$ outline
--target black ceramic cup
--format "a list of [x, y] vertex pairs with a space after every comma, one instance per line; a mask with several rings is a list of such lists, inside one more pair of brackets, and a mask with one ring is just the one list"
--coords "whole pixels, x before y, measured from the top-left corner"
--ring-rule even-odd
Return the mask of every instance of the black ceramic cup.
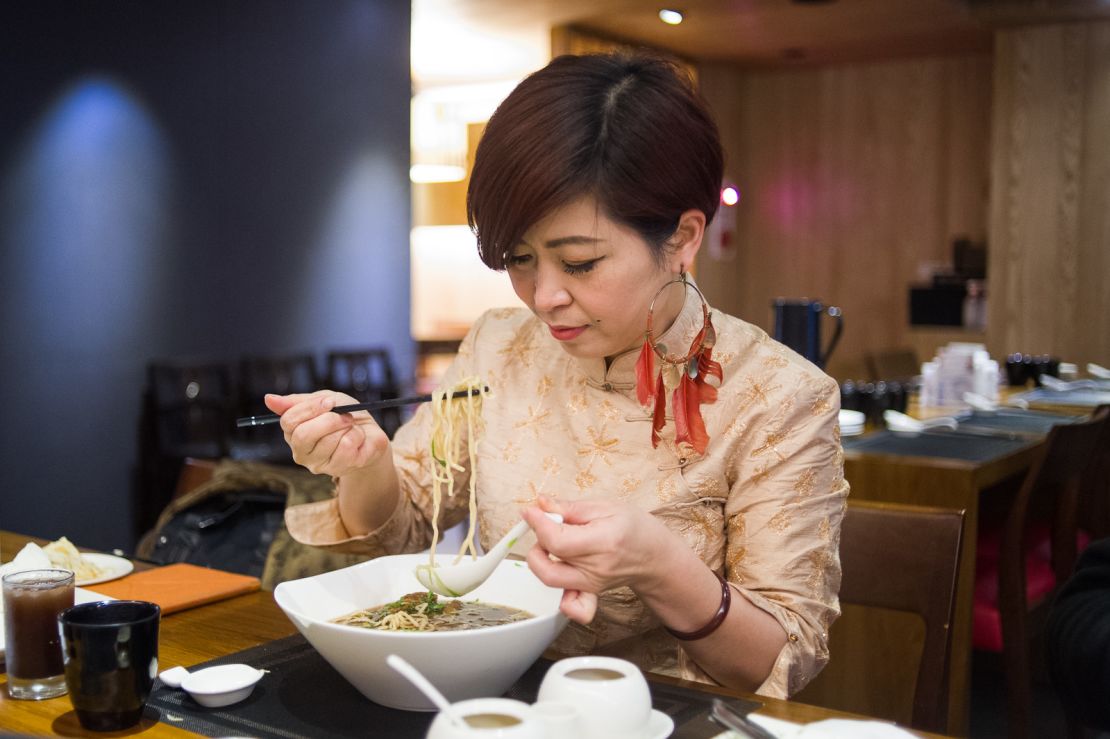
[[110, 601], [80, 604], [63, 611], [58, 617], [68, 692], [79, 721], [85, 729], [97, 731], [121, 730], [138, 723], [158, 670], [158, 640], [160, 609], [157, 604], [143, 601]]

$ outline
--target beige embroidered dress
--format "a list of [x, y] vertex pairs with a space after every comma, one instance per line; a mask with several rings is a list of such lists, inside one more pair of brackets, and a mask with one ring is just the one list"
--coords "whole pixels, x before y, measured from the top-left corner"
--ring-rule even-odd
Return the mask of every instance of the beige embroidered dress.
[[[489, 548], [519, 519], [519, 511], [540, 492], [559, 499], [614, 499], [650, 511], [683, 538], [715, 572], [722, 572], [743, 596], [778, 620], [789, 637], [760, 693], [784, 698], [802, 687], [827, 662], [827, 630], [839, 612], [839, 531], [847, 494], [837, 418], [839, 395], [835, 381], [751, 324], [713, 311], [718, 340], [712, 356], [722, 364], [724, 376], [716, 403], [701, 406], [710, 440], [705, 457], [685, 456], [675, 449], [670, 417], [658, 448], [651, 448], [651, 416], [636, 401], [634, 369], [638, 349], [616, 357], [607, 371], [603, 360], [580, 360], [567, 354], [526, 309], [497, 309], [484, 314], [466, 337], [444, 382], [477, 374], [493, 391], [484, 401], [485, 435], [479, 447], [477, 494], [481, 544]], [[430, 409], [424, 405], [396, 435], [392, 448], [402, 490], [397, 509], [381, 528], [362, 537], [351, 537], [341, 524], [335, 499], [291, 508], [285, 513], [289, 532], [302, 543], [376, 555], [420, 551], [431, 544]], [[586, 627], [571, 623], [552, 647], [563, 655], [598, 653], [626, 658], [648, 670], [712, 683], [628, 588], [601, 593], [597, 618]], [[688, 346], [702, 323], [701, 304], [693, 290], [674, 325], [660, 339], [670, 346]], [[444, 502], [441, 524], [448, 527], [467, 517], [467, 475], [456, 476], [456, 496]]]

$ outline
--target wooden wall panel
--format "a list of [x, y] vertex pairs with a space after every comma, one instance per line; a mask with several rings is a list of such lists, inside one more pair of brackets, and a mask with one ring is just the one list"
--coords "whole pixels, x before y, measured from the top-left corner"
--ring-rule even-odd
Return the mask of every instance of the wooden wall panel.
[[977, 240], [985, 237], [992, 60], [984, 54], [864, 65], [849, 65], [787, 72], [745, 73], [723, 66], [703, 65], [698, 78], [720, 121], [727, 158], [727, 173], [741, 187], [735, 259], [715, 264], [705, 250], [700, 258], [698, 278], [715, 306], [771, 330], [771, 301], [777, 296], [816, 297], [844, 309], [846, 331], [828, 369], [836, 377], [861, 376], [864, 351], [905, 345], [908, 326], [907, 289], [927, 262], [950, 262], [952, 238], [963, 234]]
[[1110, 288], [1110, 136], [1110, 21], [1005, 30], [997, 34], [994, 64], [994, 121], [992, 137], [991, 270], [988, 335], [992, 354], [1019, 351], [1054, 354], [1069, 362], [1110, 364]]

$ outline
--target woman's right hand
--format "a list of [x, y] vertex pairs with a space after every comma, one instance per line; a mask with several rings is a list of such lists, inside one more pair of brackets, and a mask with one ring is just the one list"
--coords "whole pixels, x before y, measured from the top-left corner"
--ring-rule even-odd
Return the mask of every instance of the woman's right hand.
[[266, 395], [263, 401], [271, 411], [281, 416], [280, 424], [295, 461], [314, 473], [339, 477], [368, 468], [389, 453], [389, 439], [368, 412], [342, 413], [331, 413], [333, 407], [359, 402], [348, 395], [328, 390], [322, 390], [310, 394]]

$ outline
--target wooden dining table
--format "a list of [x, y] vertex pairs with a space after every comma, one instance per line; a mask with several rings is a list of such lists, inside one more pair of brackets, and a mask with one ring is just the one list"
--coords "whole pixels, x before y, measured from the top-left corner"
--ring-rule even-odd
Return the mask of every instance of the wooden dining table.
[[[275, 603], [271, 591], [257, 591], [163, 616], [159, 640], [159, 662], [163, 669], [174, 665], [191, 666], [294, 635], [297, 631]], [[191, 736], [190, 732], [146, 716], [133, 728], [117, 732], [92, 732], [81, 728], [67, 696], [41, 701], [14, 700], [8, 697], [6, 672], [0, 687], [0, 730], [32, 735], [56, 735], [72, 737], [148, 736], [155, 737]], [[796, 723], [803, 724], [831, 718], [865, 718], [861, 716], [791, 701], [774, 699], [649, 673], [649, 682], [678, 686], [722, 696], [753, 699], [763, 704], [756, 713]], [[8, 562], [29, 540], [42, 544], [42, 540], [0, 530], [0, 559]], [[938, 735], [915, 731], [916, 736], [929, 737]], [[136, 570], [150, 568], [148, 564], [136, 563]]]

